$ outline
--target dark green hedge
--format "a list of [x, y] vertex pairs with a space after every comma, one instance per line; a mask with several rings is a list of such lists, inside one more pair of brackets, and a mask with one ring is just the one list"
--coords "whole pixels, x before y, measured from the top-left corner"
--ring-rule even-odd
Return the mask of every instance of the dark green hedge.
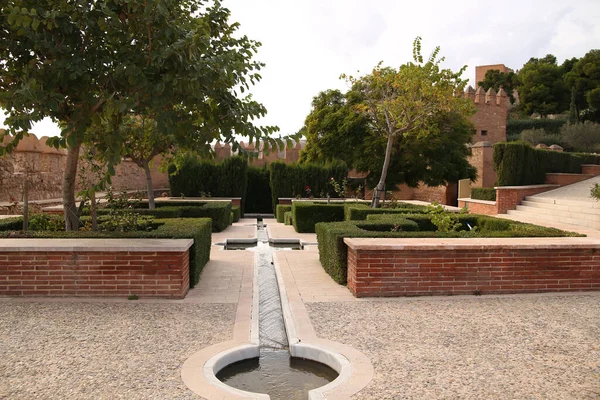
[[[193, 239], [194, 243], [190, 250], [190, 287], [194, 287], [198, 283], [202, 269], [210, 259], [211, 241], [211, 227], [212, 223], [211, 219], [206, 218], [190, 219], [192, 218], [180, 219], [163, 219], [157, 221], [158, 229], [151, 231], [119, 232], [103, 232], [81, 231], [70, 232], [60, 231], [56, 232], [44, 231], [36, 231], [20, 232], [18, 237], [41, 238], [151, 238], [186, 239]], [[11, 237], [10, 229], [0, 231], [0, 238], [4, 238]], [[8, 225], [0, 225], [1, 230]], [[22, 224], [22, 218], [18, 219]]]
[[203, 194], [213, 197], [237, 197], [244, 198], [247, 186], [247, 173], [248, 167], [247, 160], [240, 156], [231, 157], [218, 164], [209, 160], [202, 160], [195, 156], [187, 154], [180, 163], [179, 168], [174, 164], [169, 165], [169, 183], [172, 196], [177, 197], [183, 195], [187, 197], [199, 197]]
[[496, 199], [496, 189], [492, 188], [472, 188], [471, 191], [471, 198], [474, 199], [484, 200], [491, 201], [495, 201]]
[[340, 184], [347, 175], [348, 169], [345, 163], [335, 163], [327, 165], [309, 164], [286, 164], [282, 162], [274, 162], [269, 165], [272, 200], [273, 208], [277, 205], [278, 198], [285, 198], [308, 197], [307, 188], [310, 187], [310, 192], [313, 197], [317, 197], [328, 194], [332, 197], [338, 197], [333, 191], [329, 182], [332, 177]]
[[237, 222], [240, 220], [241, 216], [241, 210], [240, 206], [234, 205], [232, 205], [233, 222]]
[[23, 221], [22, 217], [13, 217], [15, 218], [0, 219], [0, 231], [18, 230], [22, 230], [23, 228]]
[[507, 127], [506, 131], [507, 137], [512, 137], [520, 135], [522, 131], [530, 129], [543, 129], [549, 134], [560, 134], [561, 127], [567, 123], [567, 120], [538, 119], [534, 119], [516, 120], [512, 119], [507, 121]]
[[419, 231], [419, 226], [415, 221], [408, 219], [403, 215], [397, 214], [372, 214], [367, 216], [367, 223], [362, 224], [357, 222], [358, 227], [364, 230], [373, 231], [384, 231], [389, 232], [393, 230], [398, 231]]
[[344, 221], [344, 204], [342, 203], [335, 204], [319, 203], [315, 203], [307, 201], [295, 201], [292, 205], [292, 222], [297, 233], [315, 233], [315, 224], [322, 222]]
[[273, 209], [270, 182], [270, 171], [266, 168], [248, 167], [248, 181], [246, 194], [244, 200], [244, 213], [272, 213]]
[[293, 216], [292, 211], [286, 211], [284, 215], [284, 224], [287, 225], [293, 225]]
[[286, 211], [287, 212], [291, 212], [292, 208], [292, 205], [286, 205], [278, 204], [276, 207], [276, 216], [277, 222], [282, 223], [286, 222], [285, 221], [284, 219]]
[[[230, 222], [230, 214], [232, 211], [232, 203], [229, 201], [212, 201], [208, 202], [179, 202], [157, 203], [157, 208], [153, 210], [146, 208], [135, 208], [126, 210], [143, 215], [152, 216], [156, 218], [211, 218], [213, 221], [212, 228], [214, 232], [221, 232], [229, 226]], [[106, 215], [111, 211], [107, 209], [98, 209], [98, 215]], [[135, 205], [137, 207], [145, 207], [143, 202]]]
[[579, 236], [576, 234], [552, 228], [548, 228], [490, 217], [477, 215], [460, 215], [459, 218], [466, 228], [466, 223], [477, 228], [475, 233], [466, 231], [445, 233], [435, 231], [431, 229], [433, 225], [430, 220], [430, 215], [405, 215], [406, 220], [413, 220], [418, 226], [420, 231], [409, 231], [391, 232], [392, 222], [386, 228], [381, 221], [348, 221], [328, 223], [318, 223], [315, 228], [317, 235], [320, 261], [325, 271], [337, 282], [341, 284], [346, 284], [347, 278], [347, 247], [344, 242], [344, 238], [423, 238], [428, 237], [447, 238], [474, 237], [548, 237]]
[[[362, 220], [366, 220], [368, 215], [379, 214], [406, 214], [425, 213], [426, 207], [403, 203], [400, 203], [399, 208], [383, 208], [373, 209], [366, 205], [358, 204], [347, 204], [345, 208], [345, 214], [344, 219], [348, 221]], [[405, 205], [411, 207], [404, 207]]]
[[499, 143], [494, 146], [494, 163], [498, 178], [498, 186], [519, 186], [537, 184], [543, 184], [545, 181], [545, 173], [581, 173], [581, 164], [596, 164], [599, 158], [593, 154], [577, 153], [556, 152], [540, 149], [536, 149], [525, 143]]

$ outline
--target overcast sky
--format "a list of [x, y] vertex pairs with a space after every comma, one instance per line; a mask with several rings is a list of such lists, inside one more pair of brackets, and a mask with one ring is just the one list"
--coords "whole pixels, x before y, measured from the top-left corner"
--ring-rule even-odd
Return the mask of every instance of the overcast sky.
[[[469, 65], [465, 76], [474, 85], [475, 66], [502, 63], [510, 68], [519, 69], [531, 57], [542, 57], [549, 53], [554, 54], [561, 64], [565, 58], [581, 57], [591, 49], [600, 47], [600, 0], [505, 1], [501, 2], [466, 0], [457, 1], [425, 0], [418, 1], [376, 0], [223, 0], [223, 5], [232, 11], [232, 21], [241, 22], [240, 32], [262, 43], [256, 59], [267, 64], [261, 72], [263, 79], [252, 90], [255, 99], [264, 103], [269, 115], [258, 123], [265, 125], [278, 125], [283, 135], [294, 133], [300, 129], [309, 110], [312, 98], [321, 91], [336, 88], [345, 91], [348, 85], [339, 79], [340, 73], [355, 74], [366, 74], [381, 60], [387, 65], [396, 67], [411, 60], [413, 39], [421, 35], [424, 57], [437, 45], [441, 46], [441, 55], [446, 57], [445, 66], [457, 70], [464, 65]], [[38, 136], [58, 134], [58, 128], [48, 120], [37, 125], [33, 130]]]

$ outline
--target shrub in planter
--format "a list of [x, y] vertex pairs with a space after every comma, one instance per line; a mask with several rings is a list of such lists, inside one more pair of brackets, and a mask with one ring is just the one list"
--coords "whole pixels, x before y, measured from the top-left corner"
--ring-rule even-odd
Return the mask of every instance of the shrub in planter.
[[492, 188], [472, 188], [471, 193], [471, 198], [474, 199], [490, 201], [496, 201], [496, 189]]
[[281, 223], [285, 223], [284, 216], [285, 218], [285, 213], [292, 210], [292, 205], [286, 205], [278, 204], [276, 207], [276, 216], [277, 222]]
[[345, 209], [345, 220], [351, 221], [366, 220], [368, 215], [379, 214], [411, 214], [424, 213], [426, 209], [422, 206], [417, 206], [410, 204], [407, 205], [411, 207], [404, 207], [404, 203], [398, 203], [398, 207], [394, 208], [381, 208], [373, 209], [366, 205], [347, 205]]
[[287, 211], [289, 212], [285, 212], [284, 217], [284, 224], [287, 225], [293, 225], [292, 216], [292, 211]]
[[292, 222], [297, 233], [315, 233], [315, 223], [323, 222], [343, 221], [344, 215], [344, 203], [335, 204], [319, 203], [314, 203], [306, 201], [295, 201], [292, 206]]
[[237, 206], [232, 206], [232, 211], [233, 217], [232, 222], [237, 222], [240, 220], [241, 216], [241, 210], [240, 206], [235, 205]]

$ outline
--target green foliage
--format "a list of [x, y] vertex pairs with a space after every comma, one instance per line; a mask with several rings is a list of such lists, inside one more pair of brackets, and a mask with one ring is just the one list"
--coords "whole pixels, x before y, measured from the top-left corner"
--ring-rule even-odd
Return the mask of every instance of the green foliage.
[[290, 212], [291, 212], [292, 208], [292, 205], [286, 205], [278, 204], [276, 207], [276, 216], [277, 222], [282, 223], [284, 223], [285, 213]]
[[131, 210], [118, 210], [112, 209], [109, 210], [108, 219], [102, 222], [99, 227], [100, 230], [121, 232], [142, 231], [152, 230], [153, 219], [147, 216], [143, 216]]
[[519, 137], [523, 131], [534, 129], [542, 129], [549, 135], [558, 135], [560, 132], [560, 128], [567, 123], [567, 120], [561, 119], [509, 119], [507, 122], [507, 138], [513, 139]]
[[496, 189], [492, 188], [472, 188], [471, 191], [471, 198], [474, 199], [490, 201], [496, 201]]
[[522, 105], [526, 113], [530, 114], [534, 113], [538, 113], [543, 116], [561, 113], [569, 108], [570, 91], [563, 81], [563, 70], [557, 63], [556, 57], [550, 54], [545, 57], [540, 59], [536, 58], [531, 58], [522, 68], [517, 76], [519, 81], [519, 85], [518, 89]]
[[187, 153], [176, 164], [174, 163], [169, 166], [169, 183], [172, 196], [199, 197], [202, 193], [209, 194], [213, 197], [237, 197], [244, 198], [247, 186], [247, 173], [248, 167], [247, 160], [243, 157], [239, 156], [231, 157], [218, 164], [208, 160], [201, 159], [195, 155]]
[[573, 90], [575, 110], [577, 114], [577, 121], [582, 121], [589, 120], [595, 122], [600, 122], [600, 49], [592, 49], [583, 57], [575, 63], [570, 71], [565, 74], [564, 79], [567, 86]]
[[284, 213], [284, 224], [287, 225], [293, 225], [293, 215], [292, 211], [288, 211]]
[[240, 220], [241, 216], [241, 210], [240, 206], [232, 206], [231, 211], [232, 209], [233, 221], [231, 222], [237, 222]]
[[530, 129], [522, 131], [520, 137], [521, 141], [528, 142], [533, 146], [537, 146], [539, 144], [544, 144], [548, 146], [555, 144], [557, 144], [564, 148], [569, 148], [570, 146], [566, 144], [561, 135], [555, 134], [547, 134], [543, 128], [538, 129]]
[[[90, 231], [33, 231], [18, 234], [18, 237], [43, 238], [69, 238], [73, 239], [86, 238], [150, 238], [173, 239], [193, 239], [194, 243], [190, 249], [190, 287], [194, 287], [198, 283], [202, 269], [210, 258], [211, 242], [211, 220], [207, 218], [189, 219], [160, 219], [156, 229], [149, 231], [131, 231], [127, 232], [109, 231], [96, 232]], [[7, 227], [0, 224], [0, 238], [13, 237], [16, 235], [10, 229], [6, 230], [1, 229]]]
[[[369, 222], [365, 221], [350, 221], [326, 223], [318, 223], [315, 228], [317, 235], [320, 262], [325, 271], [337, 282], [345, 285], [347, 281], [347, 247], [344, 243], [344, 238], [425, 238], [429, 237], [440, 238], [485, 237], [550, 237], [581, 236], [569, 232], [506, 220], [499, 220], [492, 217], [473, 215], [457, 215], [463, 225], [463, 229], [467, 229], [466, 224], [476, 227], [475, 232], [469, 233], [464, 230], [457, 232], [440, 232], [434, 231], [435, 227], [430, 221], [431, 215], [407, 215], [403, 218], [416, 222], [420, 231], [411, 231], [405, 230], [394, 232], [390, 230], [376, 230], [370, 227], [385, 229], [380, 221]], [[385, 228], [391, 228], [390, 224]]]
[[477, 83], [477, 85], [483, 87], [486, 92], [492, 87], [497, 93], [499, 90], [501, 86], [507, 94], [509, 98], [511, 103], [515, 103], [513, 92], [518, 83], [516, 74], [511, 71], [507, 73], [500, 72], [499, 70], [488, 70], [485, 75], [484, 80]]
[[354, 221], [367, 220], [370, 215], [382, 214], [386, 215], [405, 214], [410, 214], [423, 213], [426, 211], [426, 207], [405, 203], [399, 203], [397, 208], [385, 208], [373, 209], [364, 204], [352, 204], [352, 203], [345, 206], [344, 220], [349, 221]]
[[244, 206], [245, 213], [272, 213], [273, 211], [272, 198], [270, 184], [270, 172], [266, 167], [260, 168], [252, 167], [248, 167], [247, 180], [248, 181], [246, 193], [244, 199]]
[[284, 198], [305, 197], [308, 191], [315, 196], [327, 196], [336, 197], [329, 183], [332, 177], [337, 181], [342, 181], [347, 176], [348, 170], [347, 165], [342, 162], [336, 162], [325, 165], [321, 165], [308, 163], [300, 164], [286, 164], [282, 162], [274, 162], [269, 165], [271, 190], [272, 196], [272, 205], [277, 205], [279, 198]]
[[410, 231], [419, 231], [419, 225], [413, 220], [406, 219], [404, 215], [394, 214], [372, 214], [367, 216], [367, 220], [368, 224], [357, 224], [357, 226], [364, 230], [373, 231], [389, 231], [393, 232]]
[[596, 155], [581, 153], [574, 153], [556, 152], [540, 149], [531, 148], [528, 144], [518, 143], [499, 143], [494, 146], [494, 163], [498, 178], [498, 186], [519, 186], [537, 184], [543, 184], [545, 181], [545, 173], [581, 173], [581, 164], [596, 164], [598, 160]]
[[65, 231], [64, 221], [62, 217], [58, 215], [48, 214], [34, 214], [29, 217], [29, 222], [28, 226], [29, 230], [36, 231]]
[[[439, 121], [440, 116], [444, 118], [452, 116], [463, 122], [476, 111], [471, 101], [455, 94], [463, 91], [466, 83], [460, 77], [466, 66], [457, 72], [439, 67], [444, 58], [438, 58], [440, 48], [436, 48], [425, 62], [421, 54], [421, 38], [417, 37], [413, 44], [413, 54], [414, 62], [405, 64], [396, 69], [377, 65], [370, 74], [360, 78], [342, 75], [363, 100], [357, 109], [367, 118], [372, 129], [371, 133], [379, 138], [379, 148], [377, 153], [382, 161], [381, 172], [374, 197], [374, 207], [378, 206], [379, 194], [384, 191], [392, 154], [398, 159], [408, 156], [411, 164], [419, 159], [430, 161], [429, 157], [422, 156], [423, 149], [418, 147], [404, 153], [394, 152], [396, 142], [402, 143], [412, 138], [417, 137], [432, 143], [440, 142], [453, 143], [445, 140]], [[462, 168], [457, 173], [464, 172], [464, 167], [471, 172], [466, 176], [474, 179], [474, 170], [468, 168], [466, 157], [468, 151], [464, 146], [468, 141], [456, 146], [457, 153], [454, 155], [452, 150], [441, 151], [436, 145], [425, 147], [429, 149], [433, 148], [440, 156], [439, 160], [430, 160], [442, 164], [448, 171], [448, 160], [458, 161]], [[359, 157], [373, 152], [359, 152]], [[370, 164], [367, 170], [375, 170], [374, 165]], [[438, 179], [445, 179], [446, 175], [442, 174]]]
[[590, 195], [598, 201], [599, 199], [600, 201], [600, 184], [596, 183], [591, 189], [590, 191]]
[[315, 224], [322, 222], [344, 221], [344, 204], [342, 203], [335, 204], [319, 203], [315, 203], [307, 201], [295, 201], [292, 205], [292, 222], [297, 233], [315, 233]]
[[431, 222], [436, 226], [438, 231], [446, 233], [449, 232], [455, 232], [459, 230], [462, 226], [456, 213], [447, 212], [442, 205], [435, 203], [427, 206], [425, 212], [431, 216]]
[[[17, 231], [22, 230], [23, 226], [23, 218], [21, 217], [16, 217], [12, 218], [0, 219], [0, 231]], [[31, 220], [30, 218], [29, 222], [31, 225]]]
[[[208, 218], [212, 219], [212, 228], [214, 232], [220, 232], [226, 229], [230, 224], [230, 215], [232, 212], [232, 203], [228, 201], [189, 202], [184, 202], [173, 201], [169, 202], [159, 202], [156, 209], [148, 209], [148, 202], [141, 202], [135, 205], [139, 208], [130, 208], [126, 210], [129, 213], [134, 213], [138, 215], [149, 216], [157, 218]], [[110, 215], [111, 210], [103, 209], [99, 209], [97, 215]]]
[[600, 124], [589, 121], [585, 121], [584, 123], [572, 124], [566, 124], [561, 129], [561, 135], [564, 141], [568, 143], [570, 147], [577, 151], [584, 152], [596, 152], [600, 151]]

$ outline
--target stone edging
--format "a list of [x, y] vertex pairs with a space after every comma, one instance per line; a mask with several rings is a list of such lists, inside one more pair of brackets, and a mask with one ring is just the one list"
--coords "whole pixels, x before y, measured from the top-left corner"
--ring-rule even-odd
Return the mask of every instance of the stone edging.
[[15, 239], [0, 239], [0, 251], [3, 252], [183, 252], [189, 249], [193, 243], [193, 239], [106, 239], [94, 238], [82, 239], [78, 238], [76, 242], [72, 239], [37, 239], [17, 238]]

